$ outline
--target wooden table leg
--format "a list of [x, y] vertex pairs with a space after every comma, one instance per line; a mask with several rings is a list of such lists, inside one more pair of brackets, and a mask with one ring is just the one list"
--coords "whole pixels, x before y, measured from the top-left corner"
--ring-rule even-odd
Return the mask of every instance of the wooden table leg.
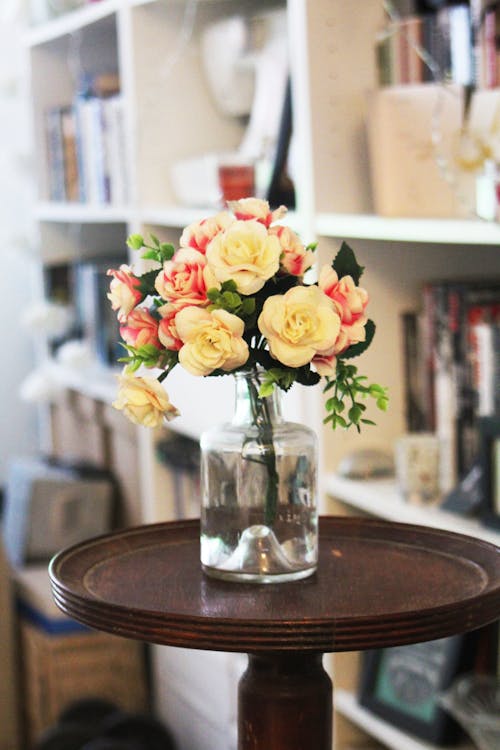
[[322, 653], [271, 653], [263, 655], [250, 655], [247, 669], [240, 679], [238, 702], [238, 750], [332, 750], [332, 683], [322, 664]]

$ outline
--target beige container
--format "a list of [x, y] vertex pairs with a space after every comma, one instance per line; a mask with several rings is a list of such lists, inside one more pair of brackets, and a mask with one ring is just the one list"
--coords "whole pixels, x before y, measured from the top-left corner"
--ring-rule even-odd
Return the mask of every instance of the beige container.
[[461, 171], [456, 162], [459, 135], [462, 125], [464, 101], [462, 88], [455, 86], [423, 84], [387, 87], [370, 94], [367, 123], [372, 187], [375, 211], [380, 215], [391, 217], [449, 218], [470, 216], [475, 206], [475, 173]]

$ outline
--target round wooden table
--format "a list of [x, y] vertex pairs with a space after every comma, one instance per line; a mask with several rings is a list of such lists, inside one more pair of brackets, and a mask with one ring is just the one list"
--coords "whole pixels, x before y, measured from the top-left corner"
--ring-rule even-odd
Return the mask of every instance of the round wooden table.
[[59, 553], [51, 562], [50, 574], [55, 601], [65, 614], [94, 628], [151, 643], [199, 649], [246, 652], [250, 663], [239, 684], [238, 732], [240, 750], [330, 750], [332, 738], [332, 684], [321, 663], [325, 652], [372, 649], [421, 642], [470, 631], [497, 620], [500, 615], [500, 549], [483, 541], [445, 531], [368, 519], [325, 517], [320, 519], [320, 554], [317, 574], [307, 579], [291, 583], [262, 585], [231, 583], [208, 578], [202, 573], [199, 560], [199, 521], [165, 523], [127, 529], [81, 543]]

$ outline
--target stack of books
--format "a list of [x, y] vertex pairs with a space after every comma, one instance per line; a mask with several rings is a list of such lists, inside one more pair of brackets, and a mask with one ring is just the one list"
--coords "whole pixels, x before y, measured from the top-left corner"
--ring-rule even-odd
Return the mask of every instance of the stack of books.
[[45, 125], [47, 149], [48, 183], [48, 196], [51, 201], [77, 201], [82, 203], [124, 205], [127, 201], [127, 184], [123, 97], [119, 89], [119, 82], [116, 75], [110, 74], [98, 77], [77, 96], [71, 104], [48, 109], [45, 113]]
[[429, 431], [437, 434], [441, 444], [441, 482], [443, 491], [448, 491], [470, 470], [479, 451], [479, 435], [478, 422], [480, 418], [500, 415], [500, 279], [487, 281], [440, 281], [427, 284], [423, 290], [423, 303], [421, 311], [407, 313], [402, 317], [403, 328], [407, 426], [408, 431]]
[[389, 25], [377, 38], [375, 49], [379, 84], [383, 86], [440, 81], [446, 81], [465, 86], [471, 85], [474, 79], [473, 31], [471, 9], [467, 3], [438, 8], [437, 12], [420, 15], [409, 15]]

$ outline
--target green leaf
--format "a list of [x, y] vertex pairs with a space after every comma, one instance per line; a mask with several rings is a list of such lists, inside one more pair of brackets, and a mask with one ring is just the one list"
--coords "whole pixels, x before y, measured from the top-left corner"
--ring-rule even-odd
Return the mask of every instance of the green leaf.
[[309, 386], [313, 386], [320, 382], [321, 377], [318, 373], [310, 369], [309, 365], [305, 365], [297, 369], [295, 378], [298, 383], [302, 385]]
[[141, 256], [141, 258], [146, 259], [159, 260], [158, 253], [158, 251], [153, 249], [147, 249]]
[[167, 261], [171, 260], [175, 252], [174, 246], [168, 243], [162, 243], [157, 251], [159, 260], [162, 264]]
[[150, 234], [150, 238], [154, 245], [159, 248], [160, 246], [160, 242], [157, 236], [151, 233]]
[[139, 276], [139, 280], [140, 284], [139, 289], [144, 296], [157, 294], [154, 284], [158, 275], [158, 270], [153, 270]]
[[270, 396], [274, 391], [275, 386], [273, 382], [272, 381], [268, 381], [263, 383], [262, 383], [259, 389], [259, 397], [263, 398], [266, 397]]
[[232, 279], [222, 282], [221, 289], [222, 292], [226, 291], [235, 292], [237, 291], [237, 287], [236, 282]]
[[132, 249], [137, 250], [141, 249], [144, 245], [144, 241], [142, 235], [138, 234], [133, 234], [128, 237], [126, 244]]
[[354, 252], [347, 243], [343, 242], [332, 264], [333, 269], [335, 270], [339, 278], [341, 278], [348, 275], [352, 277], [355, 284], [359, 285], [359, 280], [364, 270], [364, 267], [360, 266], [357, 261]]
[[242, 301], [241, 310], [242, 314], [247, 315], [252, 315], [255, 310], [255, 298], [248, 297]]
[[363, 353], [370, 345], [373, 339], [375, 333], [376, 327], [372, 320], [368, 320], [365, 327], [366, 336], [365, 341], [352, 345], [338, 356], [342, 359], [348, 359], [356, 357]]

